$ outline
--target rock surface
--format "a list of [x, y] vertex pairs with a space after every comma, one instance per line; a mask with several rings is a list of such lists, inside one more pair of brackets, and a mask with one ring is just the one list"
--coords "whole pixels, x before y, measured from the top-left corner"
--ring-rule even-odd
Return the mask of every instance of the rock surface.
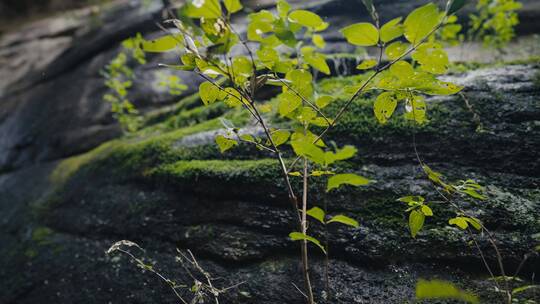
[[[43, 173], [31, 179], [22, 170], [5, 177], [0, 184], [3, 189], [11, 189], [11, 199], [2, 199], [3, 222], [6, 232], [1, 235], [3, 261], [0, 276], [7, 285], [0, 295], [4, 303], [29, 303], [44, 300], [60, 303], [76, 301], [103, 302], [171, 303], [175, 300], [165, 286], [150, 276], [141, 274], [125, 257], [105, 256], [104, 251], [116, 240], [131, 239], [147, 249], [146, 255], [158, 268], [177, 280], [186, 280], [174, 259], [174, 247], [191, 249], [210, 273], [223, 278], [223, 286], [246, 282], [223, 297], [225, 303], [298, 303], [302, 298], [290, 283], [299, 281], [296, 245], [285, 237], [292, 229], [290, 212], [273, 159], [252, 160], [254, 153], [241, 149], [233, 161], [223, 160], [206, 133], [193, 126], [175, 131], [111, 142], [92, 152], [30, 171]], [[362, 224], [358, 229], [330, 227], [332, 257], [331, 282], [335, 303], [399, 303], [412, 299], [414, 282], [419, 278], [443, 278], [464, 283], [483, 296], [486, 303], [498, 303], [498, 298], [487, 291], [482, 263], [475, 250], [467, 245], [467, 236], [445, 223], [454, 214], [448, 206], [433, 204], [435, 217], [428, 220], [426, 228], [416, 240], [408, 236], [403, 205], [394, 201], [405, 194], [419, 194], [436, 201], [438, 196], [419, 170], [412, 148], [410, 127], [398, 123], [380, 127], [374, 121], [368, 105], [359, 101], [334, 136], [344, 143], [355, 144], [359, 149], [359, 157], [344, 166], [379, 182], [365, 188], [341, 190], [328, 197], [315, 182], [313, 201], [320, 205], [326, 202], [331, 213], [343, 212], [360, 220]], [[478, 204], [458, 197], [456, 203], [479, 217], [492, 232], [504, 257], [507, 269], [513, 270], [534, 244], [534, 235], [539, 233], [538, 152], [538, 109], [535, 105], [540, 95], [535, 78], [539, 71], [539, 65], [516, 65], [476, 70], [448, 77], [467, 86], [466, 92], [486, 131], [478, 133], [471, 113], [459, 98], [430, 99], [431, 123], [417, 131], [418, 150], [424, 160], [451, 180], [472, 178], [487, 186], [488, 200]], [[348, 80], [327, 79], [320, 86], [336, 94]], [[496, 260], [485, 236], [478, 236], [479, 246], [485, 250], [487, 262], [494, 266]], [[313, 247], [314, 280], [319, 282], [322, 274], [322, 258]], [[533, 257], [526, 262], [524, 276], [540, 267], [540, 259]], [[23, 180], [33, 189], [29, 192], [21, 191]], [[216, 124], [203, 127], [210, 130], [220, 127]], [[321, 233], [323, 227], [315, 226], [315, 233]], [[322, 286], [318, 286], [317, 297], [321, 296]]]
[[[156, 36], [154, 21], [159, 19], [159, 5], [142, 11], [137, 3], [120, 1], [95, 18], [90, 11], [79, 10], [73, 18], [57, 17], [29, 25], [13, 35], [4, 35], [0, 41], [0, 191], [0, 303], [176, 303], [167, 285], [140, 270], [124, 256], [104, 254], [109, 245], [124, 238], [135, 241], [146, 249], [145, 256], [157, 268], [176, 280], [191, 284], [175, 260], [175, 247], [192, 250], [205, 269], [218, 278], [219, 287], [245, 282], [224, 295], [222, 303], [300, 303], [302, 298], [291, 283], [300, 283], [297, 246], [285, 236], [294, 229], [275, 163], [267, 154], [242, 146], [233, 154], [220, 155], [211, 139], [220, 127], [217, 117], [224, 116], [246, 126], [245, 133], [261, 134], [243, 117], [217, 106], [203, 108], [192, 93], [199, 80], [186, 73], [180, 75], [190, 89], [177, 98], [155, 89], [157, 63], [176, 61], [174, 54], [149, 57], [149, 64], [135, 68], [138, 79], [132, 100], [145, 112], [158, 112], [147, 128], [132, 136], [118, 139], [120, 131], [100, 97], [106, 92], [99, 70], [119, 51], [118, 42], [138, 32]], [[481, 294], [485, 303], [498, 303], [499, 297], [488, 291], [485, 271], [474, 247], [467, 245], [468, 237], [446, 223], [455, 213], [445, 204], [432, 205], [436, 216], [426, 222], [426, 229], [414, 240], [407, 234], [405, 208], [394, 200], [406, 194], [421, 194], [431, 201], [441, 200], [420, 171], [413, 151], [411, 126], [398, 119], [382, 127], [373, 118], [370, 101], [360, 99], [331, 136], [340, 144], [354, 144], [359, 150], [359, 156], [341, 167], [372, 178], [378, 182], [360, 189], [347, 188], [327, 196], [318, 182], [313, 185], [313, 202], [320, 206], [326, 203], [331, 213], [344, 213], [360, 220], [360, 229], [330, 227], [332, 303], [401, 303], [412, 301], [415, 281], [419, 278], [441, 278], [456, 281]], [[479, 133], [471, 111], [458, 96], [429, 100], [430, 124], [414, 130], [421, 158], [452, 181], [471, 178], [487, 186], [488, 201], [479, 203], [457, 197], [456, 203], [475, 214], [493, 232], [508, 269], [513, 271], [533, 246], [540, 230], [539, 155], [540, 142], [539, 63], [477, 69], [448, 76], [449, 80], [465, 85], [465, 92], [484, 129]], [[364, 12], [359, 1], [330, 0], [309, 2], [311, 7], [334, 22], [346, 24], [358, 21], [356, 11]], [[380, 1], [382, 15], [398, 15], [423, 1]], [[319, 84], [330, 95], [343, 96], [342, 88], [357, 78], [329, 78]], [[528, 16], [539, 16], [536, 1], [525, 1], [523, 33], [537, 31]], [[314, 282], [320, 282], [324, 271], [322, 256], [312, 247]], [[493, 252], [485, 235], [477, 238], [489, 264], [496, 268]], [[522, 274], [526, 277], [540, 268], [540, 258], [533, 257], [526, 261]], [[332, 50], [352, 51], [335, 38]], [[317, 297], [321, 299], [324, 286], [317, 285]], [[95, 20], [103, 22], [98, 28], [90, 26]], [[323, 227], [314, 226], [314, 233], [321, 234]]]

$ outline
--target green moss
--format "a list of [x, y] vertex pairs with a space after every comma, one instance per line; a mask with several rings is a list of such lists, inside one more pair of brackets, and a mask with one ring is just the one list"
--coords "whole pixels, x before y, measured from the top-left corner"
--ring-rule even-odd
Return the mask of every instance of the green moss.
[[76, 172], [83, 167], [91, 165], [98, 166], [104, 162], [111, 166], [111, 172], [125, 171], [140, 167], [153, 162], [160, 161], [164, 161], [177, 158], [171, 148], [173, 142], [180, 139], [185, 136], [199, 132], [217, 129], [221, 127], [221, 122], [217, 119], [213, 119], [196, 125], [167, 132], [161, 134], [157, 132], [153, 134], [136, 134], [132, 136], [107, 142], [92, 150], [86, 153], [66, 159], [59, 164], [53, 171], [50, 176], [51, 181], [57, 185], [61, 185], [66, 181]]
[[274, 159], [263, 159], [259, 160], [200, 160], [180, 161], [170, 164], [160, 166], [146, 173], [149, 176], [165, 176], [180, 181], [192, 181], [203, 178], [219, 179], [223, 182], [240, 181], [246, 179], [253, 183], [257, 182], [270, 181], [280, 176], [278, 170], [277, 161]]

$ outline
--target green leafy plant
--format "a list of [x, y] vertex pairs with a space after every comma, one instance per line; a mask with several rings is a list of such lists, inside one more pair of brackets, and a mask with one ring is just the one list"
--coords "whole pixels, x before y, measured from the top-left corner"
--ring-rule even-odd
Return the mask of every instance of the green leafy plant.
[[[352, 158], [358, 151], [352, 146], [337, 147], [327, 136], [336, 125], [358, 97], [368, 92], [376, 96], [372, 113], [381, 124], [385, 124], [400, 112], [412, 124], [425, 124], [429, 119], [427, 96], [458, 94], [462, 87], [441, 80], [437, 77], [446, 73], [449, 65], [448, 55], [443, 48], [443, 42], [458, 43], [456, 38], [461, 28], [457, 23], [455, 13], [465, 5], [465, 0], [448, 0], [443, 10], [431, 2], [414, 10], [407, 16], [395, 18], [381, 25], [377, 11], [371, 0], [363, 0], [373, 21], [352, 24], [339, 31], [351, 45], [378, 48], [378, 57], [367, 59], [358, 65], [357, 69], [364, 71], [364, 79], [343, 89], [349, 98], [340, 104], [333, 96], [320, 94], [313, 71], [331, 74], [323, 51], [326, 44], [321, 33], [329, 26], [321, 16], [306, 10], [294, 10], [285, 0], [278, 0], [275, 13], [264, 9], [250, 14], [245, 36], [238, 33], [231, 23], [231, 16], [244, 8], [239, 0], [190, 0], [178, 10], [179, 18], [166, 21], [170, 28], [163, 37], [148, 41], [139, 36], [126, 43], [135, 58], [142, 60], [140, 51], [155, 52], [182, 51], [179, 65], [164, 65], [173, 70], [192, 71], [204, 80], [199, 87], [199, 95], [204, 106], [221, 102], [229, 107], [243, 109], [263, 131], [263, 136], [246, 134], [227, 120], [222, 120], [226, 131], [216, 136], [215, 141], [222, 153], [234, 153], [234, 148], [241, 145], [251, 145], [274, 156], [280, 169], [294, 217], [297, 229], [289, 234], [290, 239], [300, 243], [306, 303], [315, 303], [310, 274], [308, 244], [312, 244], [324, 254], [328, 265], [328, 238], [323, 242], [309, 228], [308, 218], [326, 226], [339, 224], [352, 229], [360, 227], [358, 221], [343, 214], [329, 215], [326, 206], [322, 209], [311, 202], [309, 194], [314, 179], [326, 179], [326, 192], [340, 191], [342, 187], [367, 186], [374, 181], [353, 172], [338, 172], [336, 163]], [[442, 195], [456, 195], [484, 201], [483, 188], [472, 180], [459, 181], [453, 184], [446, 182], [443, 176], [422, 162], [417, 152], [420, 167]], [[408, 205], [410, 234], [416, 238], [424, 225], [426, 218], [435, 215], [427, 202], [421, 196], [407, 196], [398, 200]], [[454, 298], [476, 303], [475, 297], [444, 282], [419, 282], [417, 293], [418, 298]], [[479, 220], [471, 216], [456, 205], [456, 217], [449, 220], [449, 224], [468, 231], [472, 228], [488, 232]], [[271, 86], [281, 90], [274, 104], [257, 99], [258, 92]], [[125, 60], [110, 70], [111, 75], [118, 69], [120, 74], [128, 74], [123, 66]], [[334, 102], [339, 110], [331, 117], [326, 107]], [[130, 83], [125, 83], [114, 90], [124, 92]], [[174, 79], [163, 80], [163, 85], [169, 86]], [[294, 186], [293, 179], [298, 179], [300, 189]], [[272, 114], [280, 118], [271, 120]], [[389, 59], [383, 62], [383, 54]], [[117, 93], [119, 99], [126, 96]]]
[[[193, 71], [205, 80], [200, 86], [199, 91], [202, 102], [206, 105], [221, 101], [229, 106], [245, 108], [264, 131], [264, 138], [240, 135], [237, 128], [225, 122], [226, 134], [216, 136], [216, 142], [223, 153], [241, 144], [251, 144], [274, 155], [281, 170], [299, 229], [289, 235], [292, 240], [300, 242], [307, 303], [315, 303], [309, 275], [308, 243], [312, 243], [326, 253], [327, 249], [318, 239], [308, 233], [308, 215], [325, 225], [336, 223], [358, 228], [358, 221], [344, 215], [327, 216], [325, 211], [315, 206], [308, 210], [308, 192], [311, 178], [327, 178], [327, 191], [335, 191], [344, 185], [365, 186], [371, 182], [368, 178], [352, 173], [336, 173], [333, 164], [353, 157], [357, 151], [353, 146], [331, 147], [325, 143], [325, 134], [335, 126], [354, 100], [368, 90], [379, 94], [374, 106], [374, 114], [382, 124], [390, 119], [398, 105], [404, 108], [405, 118], [417, 123], [425, 123], [428, 119], [426, 103], [423, 95], [450, 95], [461, 91], [460, 86], [438, 80], [437, 75], [445, 73], [448, 65], [448, 57], [434, 35], [459, 8], [455, 1], [449, 1], [446, 10], [441, 11], [435, 4], [428, 4], [415, 10], [405, 18], [397, 18], [381, 26], [374, 5], [369, 1], [365, 1], [374, 23], [362, 22], [345, 27], [340, 31], [350, 44], [361, 46], [374, 46], [380, 49], [380, 58], [363, 62], [358, 68], [366, 71], [366, 80], [346, 89], [352, 94], [332, 119], [326, 116], [324, 108], [335, 101], [333, 97], [318, 94], [312, 69], [327, 74], [331, 73], [325, 57], [319, 50], [326, 44], [320, 33], [329, 26], [319, 15], [305, 10], [292, 10], [290, 5], [282, 0], [277, 3], [277, 14], [264, 10], [249, 15], [246, 38], [239, 36], [231, 24], [229, 16], [243, 8], [239, 1], [189, 1], [180, 11], [181, 18], [168, 21], [182, 34], [169, 34], [151, 43], [141, 42], [144, 51], [169, 51], [175, 42], [182, 45], [186, 52], [181, 56], [181, 65], [168, 67]], [[275, 111], [286, 123], [286, 128], [272, 125], [262, 113], [262, 107], [272, 106], [256, 100], [256, 92], [266, 86], [281, 86]], [[301, 196], [296, 195], [291, 178], [301, 178]], [[237, 44], [244, 48], [245, 55], [231, 56], [230, 50]], [[295, 157], [290, 161], [286, 160], [282, 145], [289, 145]], [[246, 40], [260, 44], [256, 53], [249, 47]], [[387, 54], [391, 61], [383, 63], [382, 53]], [[404, 60], [408, 55], [412, 55], [413, 63]], [[278, 53], [277, 46], [284, 50]]]
[[473, 39], [481, 39], [485, 45], [493, 46], [499, 48], [505, 46], [515, 35], [514, 27], [519, 23], [517, 12], [522, 6], [520, 2], [513, 0], [478, 0], [476, 8], [478, 11], [469, 15], [470, 21], [470, 29], [468, 35]]
[[[122, 41], [123, 50], [116, 55], [104, 69], [101, 74], [105, 79], [105, 85], [110, 91], [103, 96], [103, 100], [111, 104], [111, 110], [114, 118], [118, 121], [124, 132], [129, 133], [138, 130], [141, 126], [143, 121], [142, 117], [136, 107], [128, 98], [129, 90], [133, 86], [134, 74], [133, 70], [130, 66], [131, 59], [139, 64], [146, 64], [146, 56], [145, 52], [160, 52], [169, 50], [176, 47], [176, 40], [169, 37], [155, 40], [147, 41], [143, 38], [141, 34], [137, 34], [136, 36]], [[180, 95], [187, 89], [186, 85], [182, 83], [181, 78], [176, 75], [159, 73], [157, 82], [158, 86], [166, 88], [171, 95]]]

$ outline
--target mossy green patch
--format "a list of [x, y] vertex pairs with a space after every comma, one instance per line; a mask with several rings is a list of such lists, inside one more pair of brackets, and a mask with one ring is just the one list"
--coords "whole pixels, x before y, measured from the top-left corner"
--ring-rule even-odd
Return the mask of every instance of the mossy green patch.
[[218, 179], [223, 183], [238, 182], [245, 180], [254, 183], [274, 181], [280, 174], [276, 159], [262, 159], [260, 160], [200, 160], [180, 161], [170, 164], [160, 166], [146, 173], [148, 177], [164, 177], [181, 182], [186, 181], [193, 182], [203, 178]]

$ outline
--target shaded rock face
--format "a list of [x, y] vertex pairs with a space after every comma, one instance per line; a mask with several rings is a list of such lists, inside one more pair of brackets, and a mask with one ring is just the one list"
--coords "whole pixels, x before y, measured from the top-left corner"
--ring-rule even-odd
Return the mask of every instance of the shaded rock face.
[[[177, 303], [169, 289], [147, 273], [141, 273], [127, 258], [103, 254], [113, 242], [129, 238], [147, 249], [146, 256], [158, 269], [181, 283], [191, 284], [175, 260], [175, 247], [192, 249], [205, 269], [218, 278], [218, 287], [246, 282], [224, 295], [222, 303], [300, 303], [303, 299], [291, 283], [301, 286], [297, 244], [288, 241], [286, 235], [295, 228], [273, 159], [250, 163], [255, 157], [269, 157], [253, 150], [241, 150], [237, 156], [218, 154], [212, 141], [218, 124], [198, 132], [186, 131], [162, 141], [153, 131], [121, 141], [120, 149], [109, 140], [122, 135], [101, 97], [106, 91], [99, 71], [117, 54], [119, 41], [141, 31], [148, 36], [159, 35], [153, 23], [161, 18], [158, 4], [142, 10], [138, 3], [120, 1], [101, 14], [82, 9], [70, 17], [47, 19], [3, 36], [0, 41], [0, 188], [0, 303]], [[379, 181], [363, 189], [347, 188], [327, 196], [319, 183], [313, 186], [313, 203], [320, 206], [326, 202], [330, 213], [344, 213], [360, 220], [361, 229], [330, 227], [331, 259], [330, 276], [333, 303], [402, 303], [413, 300], [414, 285], [418, 278], [440, 278], [459, 282], [482, 294], [485, 303], [497, 303], [500, 298], [487, 291], [486, 275], [476, 251], [467, 245], [468, 237], [445, 223], [454, 213], [439, 203], [432, 208], [436, 214], [416, 240], [409, 238], [403, 206], [394, 200], [406, 194], [420, 194], [431, 200], [441, 200], [418, 168], [412, 146], [412, 133], [409, 127], [380, 126], [374, 122], [370, 106], [359, 102], [331, 135], [341, 144], [354, 144], [359, 150], [359, 157], [343, 165], [343, 170], [351, 170]], [[474, 110], [479, 116], [485, 132], [477, 133], [473, 115], [458, 97], [430, 99], [434, 123], [417, 130], [416, 137], [421, 157], [451, 180], [472, 178], [487, 186], [489, 200], [481, 204], [458, 198], [459, 205], [477, 215], [494, 234], [511, 273], [534, 244], [534, 235], [539, 233], [539, 108], [538, 65], [518, 65], [477, 70], [447, 77], [463, 86]], [[149, 65], [135, 67], [137, 78], [131, 99], [145, 112], [163, 108], [182, 97], [172, 97], [154, 86], [157, 63], [176, 63], [176, 54], [149, 56]], [[322, 1], [290, 1], [298, 5], [306, 5], [328, 18], [337, 28], [366, 18], [360, 1], [330, 0]], [[403, 15], [424, 1], [387, 1], [380, 1], [381, 16]], [[318, 299], [323, 298], [323, 257], [312, 247], [313, 275]], [[532, 16], [538, 16], [538, 2], [525, 0], [522, 33], [536, 31]], [[485, 250], [488, 263], [496, 269], [496, 261], [486, 236], [478, 236], [479, 246]], [[339, 36], [327, 36], [332, 51], [352, 52]], [[527, 260], [522, 274], [527, 277], [540, 267], [538, 257]], [[184, 95], [192, 94], [200, 80], [184, 72], [181, 79], [191, 88]], [[249, 1], [252, 8], [271, 6], [272, 1]], [[108, 142], [101, 150], [61, 161]], [[245, 133], [260, 135], [260, 129], [246, 127]], [[324, 229], [314, 223], [313, 233], [320, 236]], [[227, 158], [236, 158], [231, 167], [222, 168]], [[338, 97], [339, 87], [327, 91]], [[70, 177], [58, 182], [57, 175]], [[346, 71], [336, 63], [335, 71]]]
[[[123, 239], [134, 240], [147, 250], [143, 255], [161, 271], [178, 282], [190, 283], [175, 261], [175, 247], [191, 249], [205, 268], [216, 277], [223, 277], [217, 282], [223, 287], [246, 282], [222, 296], [223, 303], [299, 303], [303, 299], [291, 283], [301, 284], [297, 245], [285, 237], [294, 228], [291, 213], [275, 161], [271, 159], [253, 160], [254, 154], [241, 150], [235, 155], [221, 156], [216, 150], [209, 131], [153, 142], [146, 134], [143, 141], [130, 139], [115, 151], [114, 145], [82, 157], [91, 159], [59, 187], [53, 187], [55, 172], [63, 165], [52, 164], [33, 171], [37, 181], [29, 193], [19, 189], [34, 182], [23, 169], [0, 181], [3, 190], [17, 185], [7, 200], [0, 200], [1, 213], [10, 215], [3, 222], [0, 276], [6, 287], [0, 293], [0, 301], [7, 303], [33, 303], [44, 301], [59, 303], [86, 302], [174, 303], [174, 296], [158, 279], [140, 272], [126, 257], [108, 256], [103, 253], [113, 242]], [[368, 187], [342, 189], [329, 195], [324, 193], [321, 182], [313, 181], [312, 203], [321, 206], [326, 203], [330, 214], [344, 213], [359, 220], [362, 226], [357, 229], [329, 226], [331, 252], [330, 283], [333, 303], [403, 303], [414, 299], [414, 284], [420, 278], [440, 278], [458, 282], [480, 294], [484, 303], [499, 303], [500, 297], [492, 292], [482, 262], [466, 234], [447, 225], [447, 219], [456, 215], [446, 204], [433, 203], [434, 217], [427, 220], [425, 228], [415, 240], [408, 235], [404, 206], [394, 200], [406, 194], [422, 195], [430, 201], [440, 201], [433, 187], [420, 171], [413, 152], [410, 126], [380, 126], [374, 123], [370, 107], [359, 101], [332, 136], [342, 144], [353, 144], [359, 148], [359, 157], [341, 166], [339, 170], [351, 170], [377, 181]], [[432, 122], [416, 131], [419, 152], [423, 160], [450, 180], [472, 178], [485, 185], [488, 200], [479, 203], [458, 197], [454, 202], [476, 216], [491, 230], [502, 253], [507, 271], [513, 273], [525, 254], [535, 245], [534, 236], [539, 233], [539, 180], [537, 164], [539, 141], [537, 124], [539, 89], [535, 80], [540, 70], [539, 65], [516, 65], [476, 70], [447, 78], [464, 85], [471, 105], [481, 118], [485, 132], [476, 132], [472, 114], [458, 97], [429, 99], [429, 111]], [[311, 258], [317, 297], [323, 302], [323, 258], [313, 246]], [[476, 238], [488, 262], [495, 270], [497, 261], [485, 234]], [[540, 258], [533, 256], [524, 265], [522, 275], [527, 278], [540, 267]], [[329, 94], [349, 81], [329, 79], [320, 83], [323, 88], [336, 80], [339, 85], [328, 89]], [[320, 236], [325, 229], [313, 222], [312, 234]], [[245, 129], [256, 135], [258, 130]]]

